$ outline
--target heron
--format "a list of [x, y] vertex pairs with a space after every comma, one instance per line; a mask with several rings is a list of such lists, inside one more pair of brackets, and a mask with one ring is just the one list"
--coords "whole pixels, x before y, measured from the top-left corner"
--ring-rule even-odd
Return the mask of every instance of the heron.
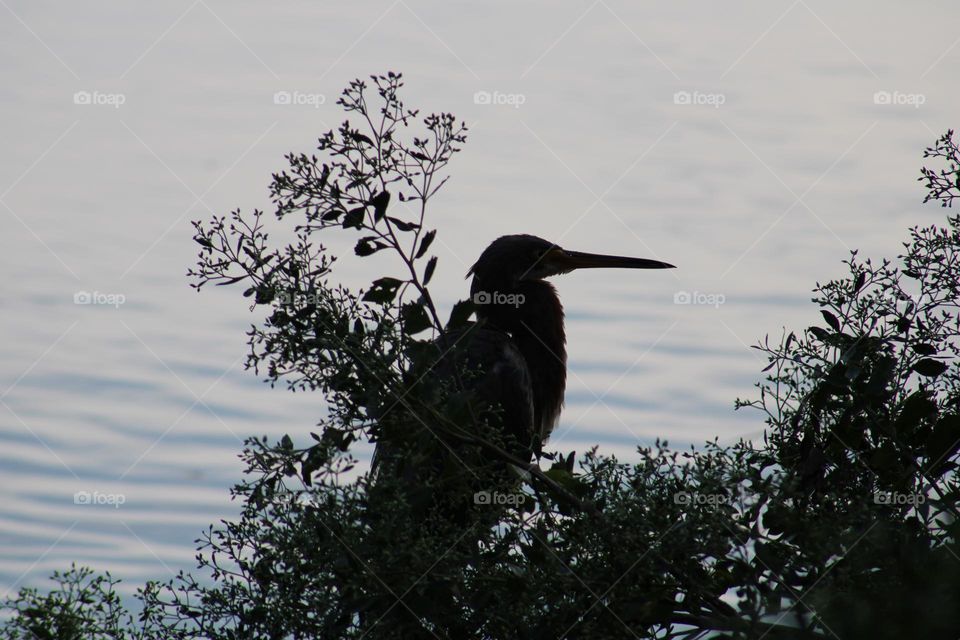
[[[534, 235], [509, 235], [494, 239], [467, 273], [476, 322], [444, 333], [434, 343], [436, 358], [422, 377], [418, 376], [407, 398], [411, 409], [393, 424], [394, 429], [382, 429], [374, 455], [374, 471], [402, 480], [398, 483], [373, 483], [370, 519], [374, 541], [390, 540], [398, 550], [419, 549], [421, 535], [440, 536], [438, 563], [454, 547], [474, 562], [480, 548], [478, 537], [497, 523], [502, 507], [487, 507], [476, 496], [513, 490], [534, 455], [539, 456], [560, 415], [566, 383], [566, 339], [563, 308], [556, 290], [546, 278], [588, 268], [667, 269], [675, 266], [658, 260], [571, 251]], [[483, 447], [448, 438], [439, 426], [447, 418], [413, 403], [411, 397], [422, 391], [428, 397], [437, 386], [457, 389], [495, 409], [456, 427], [498, 430], [503, 449], [515, 463], [491, 458]], [[372, 620], [385, 619], [398, 628], [421, 630], [421, 621], [408, 606], [397, 608], [393, 591], [383, 611], [373, 608]], [[392, 508], [378, 509], [379, 499], [393, 501], [400, 496], [409, 507], [408, 520], [395, 519]], [[449, 598], [451, 608], [454, 596], [442, 593], [436, 597]]]
[[[529, 463], [534, 455], [541, 457], [544, 446], [557, 423], [563, 404], [567, 374], [566, 339], [563, 308], [556, 288], [545, 279], [580, 269], [600, 268], [653, 269], [675, 268], [673, 264], [651, 259], [599, 254], [568, 250], [535, 235], [520, 234], [500, 236], [490, 244], [467, 272], [467, 278], [472, 277], [470, 292], [477, 321], [467, 329], [445, 334], [437, 342], [444, 355], [436, 365], [433, 380], [452, 377], [455, 371], [470, 371], [474, 374], [458, 382], [486, 404], [497, 407], [499, 427], [512, 455], [521, 462]], [[378, 445], [374, 458], [375, 467], [384, 453]]]
[[539, 453], [557, 424], [563, 404], [567, 373], [566, 337], [563, 308], [556, 288], [545, 279], [580, 269], [603, 268], [646, 269], [670, 269], [676, 266], [659, 260], [572, 251], [534, 235], [521, 234], [500, 236], [486, 248], [466, 275], [472, 276], [471, 295], [478, 320], [482, 326], [472, 341], [478, 347], [467, 350], [467, 356], [485, 369], [485, 382], [489, 385], [491, 376], [497, 377], [505, 395], [498, 399], [503, 410], [502, 423], [525, 448], [518, 452], [521, 459], [528, 461], [532, 453]]

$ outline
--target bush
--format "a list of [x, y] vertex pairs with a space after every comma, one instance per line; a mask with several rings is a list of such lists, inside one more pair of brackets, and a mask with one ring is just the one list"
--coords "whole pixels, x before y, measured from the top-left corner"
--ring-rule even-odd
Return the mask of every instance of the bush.
[[[109, 577], [93, 577], [86, 569], [53, 575], [58, 587], [45, 597], [27, 588], [4, 604], [8, 616], [1, 638], [400, 638], [417, 637], [882, 638], [953, 636], [960, 628], [957, 461], [960, 439], [957, 339], [960, 334], [960, 216], [948, 217], [947, 227], [914, 228], [899, 259], [874, 263], [853, 253], [845, 263], [848, 274], [814, 289], [824, 323], [757, 345], [770, 359], [756, 398], [736, 403], [763, 412], [767, 426], [764, 441], [675, 452], [665, 442], [639, 449], [639, 463], [625, 464], [594, 449], [581, 456], [553, 451], [546, 471], [508, 454], [498, 436], [497, 407], [486, 406], [463, 385], [432, 374], [446, 336], [469, 329], [470, 302], [460, 302], [442, 323], [427, 288], [438, 259], [428, 254], [437, 231], [425, 227], [426, 206], [444, 183], [446, 166], [465, 141], [465, 127], [447, 113], [420, 118], [400, 102], [401, 76], [392, 73], [349, 85], [339, 103], [362, 127], [347, 122], [319, 139], [318, 155], [289, 155], [289, 171], [275, 175], [271, 189], [280, 222], [299, 215], [293, 244], [272, 249], [259, 211], [195, 224], [200, 251], [194, 285], [243, 283], [245, 296], [268, 311], [265, 321], [250, 330], [248, 366], [274, 384], [323, 393], [331, 410], [307, 446], [252, 437], [245, 447], [246, 477], [232, 492], [244, 505], [239, 519], [212, 526], [198, 543], [199, 579], [184, 573], [168, 583], [149, 583], [139, 592], [144, 606], [136, 624], [119, 605]], [[355, 233], [355, 253], [362, 258], [385, 250], [399, 257], [404, 274], [380, 277], [364, 291], [353, 292], [331, 280], [334, 258], [312, 239], [316, 233]], [[950, 131], [926, 154], [947, 160], [948, 169], [922, 171], [931, 198], [948, 206], [960, 191], [957, 151]], [[387, 443], [411, 473], [355, 473], [352, 446], [361, 439]], [[502, 492], [507, 504], [474, 505], [478, 485]], [[526, 472], [521, 480], [502, 473], [510, 464]]]

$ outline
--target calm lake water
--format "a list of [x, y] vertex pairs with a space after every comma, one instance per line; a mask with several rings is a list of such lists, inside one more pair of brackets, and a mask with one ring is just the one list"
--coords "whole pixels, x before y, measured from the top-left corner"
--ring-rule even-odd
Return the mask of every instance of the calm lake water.
[[[404, 72], [408, 106], [457, 113], [471, 128], [468, 144], [451, 166], [453, 178], [433, 204], [440, 264], [432, 288], [444, 309], [466, 293], [465, 271], [489, 241], [503, 233], [530, 232], [575, 249], [660, 258], [680, 266], [673, 272], [575, 273], [556, 281], [568, 313], [570, 372], [567, 406], [551, 445], [580, 452], [594, 444], [625, 458], [659, 437], [678, 445], [759, 436], [761, 416], [732, 410], [734, 398], [749, 396], [765, 362], [747, 346], [785, 326], [799, 330], [819, 318], [808, 292], [815, 282], [843, 275], [841, 261], [853, 247], [871, 256], [895, 256], [908, 226], [943, 221], [941, 208], [921, 205], [921, 151], [948, 127], [960, 125], [956, 4], [914, 6], [894, 2], [640, 3], [618, 1], [493, 3], [395, 1], [363, 3], [181, 1], [149, 4], [25, 2], [0, 1], [0, 101], [5, 152], [0, 157], [0, 255], [4, 273], [0, 383], [0, 593], [42, 583], [50, 572], [76, 561], [123, 577], [126, 589], [193, 567], [193, 541], [207, 524], [236, 513], [227, 488], [242, 475], [238, 454], [244, 436], [289, 434], [301, 442], [325, 412], [321, 398], [270, 388], [244, 369], [245, 329], [258, 318], [231, 287], [194, 293], [184, 274], [196, 259], [190, 220], [268, 205], [267, 184], [288, 151], [311, 151], [319, 134], [342, 120], [335, 97], [351, 78], [392, 70]], [[346, 258], [335, 274], [354, 287], [379, 275], [369, 265]], [[80, 292], [95, 293], [96, 304], [75, 304]], [[674, 304], [685, 291], [695, 304]]]

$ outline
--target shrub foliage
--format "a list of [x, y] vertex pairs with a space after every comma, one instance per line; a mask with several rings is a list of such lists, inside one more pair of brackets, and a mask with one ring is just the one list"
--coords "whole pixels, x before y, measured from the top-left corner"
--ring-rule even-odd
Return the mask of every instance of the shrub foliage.
[[[511, 457], [497, 441], [497, 408], [483, 406], [458, 376], [433, 376], [435, 364], [456, 347], [448, 337], [469, 332], [470, 303], [461, 301], [442, 322], [427, 287], [439, 261], [430, 251], [437, 232], [426, 225], [427, 206], [445, 183], [447, 165], [466, 141], [466, 127], [449, 114], [420, 115], [400, 101], [401, 75], [391, 73], [351, 83], [338, 102], [351, 118], [319, 139], [316, 154], [290, 154], [287, 171], [272, 176], [277, 225], [294, 219], [292, 243], [273, 246], [261, 211], [194, 223], [200, 252], [193, 285], [239, 285], [265, 319], [250, 329], [247, 366], [271, 383], [322, 394], [329, 411], [310, 440], [251, 438], [243, 453], [248, 472], [233, 493], [243, 506], [239, 518], [212, 525], [198, 542], [198, 572], [141, 588], [142, 609], [136, 620], [122, 607], [110, 577], [75, 568], [55, 576], [50, 593], [25, 588], [6, 602], [2, 638], [148, 638], [237, 640], [251, 638], [817, 638], [954, 637], [960, 626], [960, 566], [957, 467], [960, 444], [960, 373], [957, 368], [960, 328], [960, 216], [948, 217], [946, 226], [914, 228], [897, 259], [874, 262], [851, 253], [843, 276], [813, 289], [823, 322], [757, 345], [770, 359], [754, 398], [736, 401], [737, 408], [759, 410], [767, 424], [763, 441], [676, 451], [663, 442], [639, 449], [639, 462], [627, 464], [594, 448], [575, 461], [572, 453], [553, 452], [548, 470]], [[356, 256], [391, 255], [399, 269], [354, 292], [332, 279], [336, 259], [317, 239], [350, 233]], [[946, 168], [922, 169], [929, 199], [949, 206], [960, 193], [958, 150], [950, 131], [926, 152]], [[360, 473], [352, 451], [361, 440], [391, 443], [410, 469], [429, 468], [430, 474]], [[495, 489], [513, 498], [504, 505], [475, 505], [477, 488]], [[527, 471], [520, 480], [497, 472], [508, 463]]]

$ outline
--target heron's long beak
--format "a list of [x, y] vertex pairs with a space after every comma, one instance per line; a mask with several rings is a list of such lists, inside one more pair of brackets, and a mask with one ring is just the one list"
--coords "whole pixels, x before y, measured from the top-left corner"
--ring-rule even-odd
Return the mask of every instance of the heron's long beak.
[[595, 254], [557, 249], [552, 249], [547, 256], [547, 260], [551, 267], [555, 267], [559, 273], [563, 273], [582, 268], [619, 268], [642, 269], [657, 269], [676, 268], [671, 264], [656, 260], [640, 258]]

